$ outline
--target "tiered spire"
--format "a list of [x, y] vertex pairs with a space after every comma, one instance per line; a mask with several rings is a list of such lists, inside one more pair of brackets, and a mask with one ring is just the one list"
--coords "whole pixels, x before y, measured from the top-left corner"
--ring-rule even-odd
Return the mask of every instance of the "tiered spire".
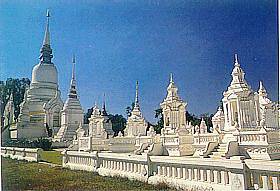
[[234, 68], [231, 74], [232, 76], [231, 87], [237, 88], [244, 87], [242, 88], [247, 87], [248, 87], [247, 83], [244, 78], [245, 74], [241, 67], [240, 66], [239, 59], [238, 61], [238, 56], [236, 53], [234, 56]]
[[263, 85], [262, 81], [260, 81], [259, 86], [259, 88], [258, 92], [260, 96], [267, 97], [267, 92], [264, 86]]
[[167, 99], [170, 98], [178, 98], [178, 89], [175, 84], [174, 82], [173, 75], [171, 72], [170, 77], [170, 81], [169, 85], [167, 89], [168, 94], [167, 95]]
[[101, 115], [103, 116], [107, 116], [108, 115], [106, 109], [105, 97], [105, 93], [104, 92], [103, 99], [103, 105]]
[[47, 11], [47, 15], [46, 13], [47, 20], [46, 25], [45, 34], [42, 47], [41, 46], [40, 54], [41, 52], [39, 59], [40, 57], [40, 63], [43, 64], [52, 64], [51, 59], [53, 58], [51, 46], [50, 48], [50, 37], [49, 24], [50, 14], [48, 9]]
[[135, 107], [139, 108], [139, 102], [138, 91], [139, 85], [137, 80], [136, 82], [136, 87], [135, 98], [134, 109]]
[[68, 96], [70, 98], [77, 98], [76, 82], [75, 77], [75, 66], [76, 62], [75, 55], [73, 55], [72, 62], [72, 75], [71, 79], [70, 88]]
[[136, 86], [135, 99], [134, 106], [132, 111], [131, 116], [142, 116], [140, 109], [139, 98], [139, 94], [138, 92], [139, 88], [139, 84], [137, 80], [136, 82]]

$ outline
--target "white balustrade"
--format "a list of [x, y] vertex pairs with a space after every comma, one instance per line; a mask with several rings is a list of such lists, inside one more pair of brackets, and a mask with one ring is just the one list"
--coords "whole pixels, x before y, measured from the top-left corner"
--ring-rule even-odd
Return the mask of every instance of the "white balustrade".
[[41, 160], [41, 154], [42, 150], [40, 149], [25, 148], [9, 147], [1, 147], [1, 155], [4, 157], [9, 157], [13, 159], [21, 160], [25, 160], [31, 162], [37, 162]]

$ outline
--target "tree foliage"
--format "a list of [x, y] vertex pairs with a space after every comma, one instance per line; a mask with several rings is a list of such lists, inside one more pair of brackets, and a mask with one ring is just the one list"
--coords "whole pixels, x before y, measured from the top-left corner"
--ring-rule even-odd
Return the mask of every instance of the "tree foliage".
[[[9, 97], [12, 92], [13, 95], [15, 111], [14, 116], [15, 114], [15, 118], [17, 118], [19, 114], [20, 110], [20, 104], [23, 100], [25, 91], [28, 86], [29, 88], [30, 82], [31, 81], [27, 78], [18, 79], [8, 78], [4, 84], [4, 81], [0, 81], [0, 94], [1, 98], [0, 98], [3, 103], [3, 106], [5, 106], [8, 101]], [[1, 107], [1, 114], [4, 110], [4, 107]]]
[[[113, 115], [114, 114], [109, 114], [108, 116], [112, 123], [112, 128], [114, 132], [114, 135], [117, 135], [121, 130], [122, 134], [125, 128], [126, 120], [122, 115], [117, 114]], [[84, 122], [85, 124], [89, 124], [89, 118], [90, 118], [93, 111], [93, 108], [91, 108], [87, 110], [87, 113], [85, 113], [84, 118]]]
[[127, 117], [130, 117], [131, 115], [131, 113], [135, 105], [134, 101], [133, 103], [132, 101], [131, 106], [126, 107], [126, 111]]
[[88, 112], [84, 114], [84, 124], [89, 124], [89, 118], [90, 118], [93, 111], [93, 107], [91, 108], [90, 108], [86, 111]]
[[156, 133], [160, 133], [162, 128], [163, 128], [164, 124], [163, 117], [162, 109], [160, 108], [158, 109], [156, 109], [155, 112], [155, 118], [158, 120], [156, 125], [154, 127], [154, 131], [155, 129]]
[[114, 132], [115, 137], [117, 134], [118, 136], [118, 134], [121, 130], [122, 134], [124, 130], [126, 126], [125, 127], [126, 121], [126, 120], [122, 115], [116, 114], [114, 115], [110, 114], [109, 117], [110, 121], [111, 119], [112, 124], [112, 128]]

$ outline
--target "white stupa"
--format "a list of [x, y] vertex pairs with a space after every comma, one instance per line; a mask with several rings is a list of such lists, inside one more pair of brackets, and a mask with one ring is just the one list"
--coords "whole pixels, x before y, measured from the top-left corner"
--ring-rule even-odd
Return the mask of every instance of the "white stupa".
[[15, 130], [14, 128], [11, 134], [12, 138], [33, 138], [46, 137], [51, 136], [53, 130], [59, 128], [60, 124], [60, 112], [63, 106], [63, 103], [60, 96], [60, 92], [58, 88], [58, 73], [56, 67], [52, 61], [53, 56], [52, 51], [50, 44], [50, 40], [49, 21], [50, 15], [48, 10], [47, 12], [47, 22], [46, 27], [45, 34], [42, 47], [40, 51], [40, 60], [39, 64], [35, 65], [32, 71], [32, 78], [30, 86], [25, 95], [24, 101], [21, 105], [21, 112], [19, 116], [18, 123]]
[[141, 112], [140, 107], [138, 95], [138, 80], [136, 83], [136, 89], [134, 106], [130, 116], [128, 117], [127, 122], [125, 133], [126, 136], [131, 136], [146, 135], [146, 132], [148, 125]]
[[76, 130], [80, 127], [78, 126], [83, 124], [83, 110], [78, 97], [77, 92], [76, 84], [75, 71], [75, 65], [76, 61], [74, 55], [72, 60], [73, 66], [72, 71], [72, 75], [68, 97], [61, 112], [61, 126], [54, 138], [54, 141], [71, 141], [76, 134]]

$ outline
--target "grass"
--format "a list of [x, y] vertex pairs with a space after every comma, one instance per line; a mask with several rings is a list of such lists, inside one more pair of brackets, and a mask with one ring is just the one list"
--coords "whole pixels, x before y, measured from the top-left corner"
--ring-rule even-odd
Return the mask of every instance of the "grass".
[[62, 165], [62, 156], [60, 152], [58, 151], [43, 151], [41, 155], [41, 161], [52, 163]]
[[64, 169], [61, 167], [51, 167], [48, 165], [14, 160], [6, 158], [2, 158], [2, 163], [1, 161], [2, 168], [1, 172], [2, 176], [2, 190], [142, 190], [140, 191], [149, 190], [173, 190], [165, 186], [159, 185], [151, 185], [138, 181], [132, 181], [124, 178], [116, 177], [103, 177], [91, 172], [79, 171], [75, 171]]

